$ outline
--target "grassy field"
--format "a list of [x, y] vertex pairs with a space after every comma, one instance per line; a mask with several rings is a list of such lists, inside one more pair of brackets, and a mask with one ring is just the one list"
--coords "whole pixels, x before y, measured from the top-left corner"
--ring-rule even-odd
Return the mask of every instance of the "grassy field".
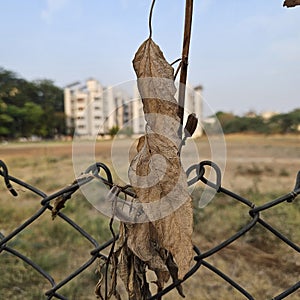
[[[233, 135], [226, 137], [226, 163], [224, 167], [223, 186], [249, 199], [257, 205], [262, 204], [291, 191], [295, 183], [295, 177], [300, 168], [300, 136], [252, 136]], [[270, 299], [298, 281], [300, 274], [300, 254], [290, 249], [266, 230], [258, 225], [236, 242], [207, 260], [238, 282], [257, 299]], [[90, 251], [94, 248], [71, 228], [58, 218], [52, 221], [50, 210], [7, 244], [31, 258], [53, 276], [57, 283], [90, 258]], [[43, 143], [17, 144], [0, 145], [0, 159], [6, 162], [11, 175], [23, 180], [49, 194], [70, 184], [75, 178], [73, 167], [71, 142], [47, 142]], [[204, 252], [233, 234], [249, 221], [248, 208], [219, 193], [205, 208], [199, 208], [197, 204], [203, 188], [203, 184], [198, 184], [193, 192], [195, 205], [194, 216], [195, 223], [194, 234], [194, 242]], [[49, 283], [22, 262], [6, 252], [1, 252], [0, 257], [0, 299], [45, 299], [44, 292], [50, 288]], [[16, 198], [12, 197], [0, 180], [0, 232], [6, 235], [21, 224], [41, 207], [40, 198], [14, 184], [19, 194]], [[78, 191], [68, 202], [63, 212], [74, 220], [99, 242], [103, 242], [111, 237], [108, 226], [109, 218], [99, 213]], [[201, 267], [196, 274], [184, 284], [186, 299], [246, 299], [206, 268]], [[299, 245], [300, 241], [300, 198], [292, 203], [285, 203], [262, 213], [263, 218]], [[96, 263], [58, 292], [71, 299], [95, 299], [94, 288], [98, 278], [95, 273]], [[111, 141], [99, 141], [96, 145], [96, 159], [111, 165]], [[204, 137], [196, 141], [200, 160], [211, 159], [209, 143]], [[182, 299], [173, 290], [165, 299]], [[300, 290], [286, 299], [293, 300], [300, 299]], [[184, 154], [193, 160], [193, 152]], [[118, 146], [122, 152], [122, 142]]]

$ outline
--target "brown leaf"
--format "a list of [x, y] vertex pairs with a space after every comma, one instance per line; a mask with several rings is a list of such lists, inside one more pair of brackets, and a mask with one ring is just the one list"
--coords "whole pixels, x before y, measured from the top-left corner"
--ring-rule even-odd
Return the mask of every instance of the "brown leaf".
[[195, 131], [197, 127], [198, 123], [198, 120], [195, 114], [193, 113], [189, 115], [187, 121], [185, 128], [185, 133], [186, 135], [191, 137]]
[[67, 197], [63, 194], [55, 199], [52, 210], [51, 214], [52, 216], [52, 220], [54, 220], [61, 209], [63, 209], [65, 206], [66, 201], [71, 197], [67, 196]]
[[187, 179], [178, 154], [178, 148], [181, 142], [178, 136], [178, 131], [180, 127], [180, 121], [177, 115], [177, 102], [174, 96], [176, 92], [174, 81], [174, 70], [168, 63], [159, 47], [150, 38], [141, 45], [136, 54], [133, 63], [138, 79], [138, 86], [142, 99], [146, 122], [146, 134], [139, 141], [138, 153], [132, 160], [129, 171], [130, 181], [138, 196], [138, 200], [144, 204], [143, 208], [150, 222], [128, 226], [128, 246], [137, 257], [147, 263], [148, 267], [157, 273], [160, 287], [169, 279], [169, 272], [166, 262], [167, 256], [163, 254], [170, 252], [178, 267], [178, 278], [182, 278], [189, 271], [193, 253], [191, 235], [192, 237], [193, 217], [191, 198], [188, 192]]
[[300, 5], [300, 0], [285, 0], [283, 6], [288, 7], [294, 7], [298, 5]]
[[[146, 264], [138, 258], [138, 256], [134, 255], [127, 245], [127, 226], [121, 223], [120, 228], [120, 236], [118, 242], [118, 247], [114, 254], [114, 269], [117, 270], [118, 268], [119, 275], [123, 282], [126, 288], [128, 294], [129, 300], [145, 300], [151, 296], [149, 288], [146, 278]], [[116, 290], [115, 288], [115, 293], [118, 294]]]
[[[137, 153], [132, 159], [129, 170], [130, 181], [138, 197], [132, 201], [143, 214], [135, 216], [139, 223], [121, 223], [119, 238], [112, 256], [111, 283], [108, 296], [115, 295], [118, 299], [119, 295], [117, 288], [117, 272], [125, 285], [129, 300], [143, 300], [151, 296], [146, 276], [147, 267], [155, 272], [157, 278], [155, 282], [159, 291], [163, 289], [165, 283], [172, 277], [173, 281], [180, 279], [189, 271], [193, 253], [192, 239], [193, 214], [191, 198], [188, 192], [186, 175], [182, 167], [178, 151], [181, 141], [177, 134], [181, 126], [177, 111], [178, 107], [175, 97], [176, 89], [174, 83], [174, 70], [166, 61], [159, 47], [149, 38], [140, 47], [136, 54], [133, 62], [138, 78], [138, 86], [142, 99], [146, 122], [146, 134], [140, 138], [137, 144]], [[96, 288], [97, 294], [101, 296], [101, 279]], [[117, 214], [127, 217], [120, 206]], [[184, 297], [182, 286], [177, 287], [180, 295]], [[189, 124], [189, 128], [192, 133], [194, 124]]]
[[[169, 254], [166, 261], [168, 269], [173, 280], [173, 282], [179, 281], [178, 280], [178, 268], [173, 259], [172, 255], [170, 254]], [[176, 287], [179, 294], [183, 297], [185, 297], [183, 290], [181, 285], [180, 285]]]
[[[52, 210], [52, 220], [54, 220], [61, 209], [63, 209], [65, 206], [66, 201], [71, 198], [72, 192], [67, 192], [69, 193], [65, 193], [55, 199]], [[77, 183], [77, 179], [73, 181], [73, 183], [69, 186], [75, 185], [73, 184]]]

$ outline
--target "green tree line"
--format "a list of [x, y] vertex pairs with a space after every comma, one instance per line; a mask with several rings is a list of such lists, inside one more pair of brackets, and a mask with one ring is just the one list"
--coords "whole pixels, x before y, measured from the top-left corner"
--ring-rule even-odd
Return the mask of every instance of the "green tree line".
[[300, 107], [292, 111], [287, 113], [275, 114], [267, 119], [253, 113], [243, 116], [237, 116], [231, 113], [223, 112], [217, 112], [216, 115], [220, 123], [225, 134], [232, 133], [244, 132], [251, 133], [274, 134], [300, 133]]
[[14, 139], [22, 137], [28, 138], [33, 136], [37, 136], [43, 138], [53, 138], [58, 135], [64, 135], [66, 130], [65, 123], [63, 93], [62, 89], [54, 85], [53, 81], [49, 80], [44, 80], [28, 81], [19, 77], [13, 72], [0, 67], [0, 138], [5, 139]]

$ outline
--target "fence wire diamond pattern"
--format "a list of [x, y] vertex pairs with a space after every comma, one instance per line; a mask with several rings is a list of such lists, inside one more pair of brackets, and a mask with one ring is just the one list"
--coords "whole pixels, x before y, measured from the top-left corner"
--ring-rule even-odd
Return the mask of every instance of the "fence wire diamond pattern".
[[[88, 253], [89, 259], [74, 271], [59, 282], [56, 282], [51, 275], [35, 262], [15, 249], [10, 243], [12, 239], [37, 220], [48, 210], [53, 211], [53, 201], [59, 197], [65, 201], [71, 198], [73, 194], [82, 186], [94, 180], [101, 180], [111, 190], [115, 185], [110, 170], [104, 163], [97, 163], [87, 168], [83, 175], [76, 179], [72, 185], [67, 186], [52, 194], [48, 195], [42, 191], [13, 176], [9, 175], [7, 165], [2, 161], [0, 161], [0, 174], [3, 178], [6, 186], [13, 196], [17, 196], [17, 193], [12, 184], [16, 184], [32, 192], [41, 198], [41, 208], [37, 211], [21, 225], [5, 236], [0, 231], [0, 260], [1, 258], [1, 253], [6, 252], [16, 257], [36, 271], [36, 274], [44, 278], [49, 284], [49, 289], [44, 291], [45, 299], [58, 299], [67, 300], [68, 298], [61, 294], [61, 288], [78, 276], [99, 259], [97, 258], [108, 259], [103, 251], [111, 248], [118, 236], [116, 235], [105, 243], [101, 244], [95, 239], [78, 224], [72, 220], [64, 213], [58, 211], [57, 216], [70, 226], [89, 242], [94, 249]], [[243, 299], [254, 299], [250, 292], [245, 289], [237, 282], [224, 273], [218, 268], [211, 264], [206, 259], [213, 256], [221, 250], [240, 238], [259, 224], [297, 253], [298, 256], [300, 252], [300, 247], [281, 233], [267, 222], [262, 219], [260, 213], [285, 202], [293, 202], [300, 193], [300, 170], [297, 175], [295, 187], [292, 191], [281, 197], [266, 203], [260, 206], [257, 206], [249, 200], [223, 187], [221, 183], [221, 172], [218, 166], [214, 163], [210, 161], [203, 161], [198, 164], [191, 166], [186, 172], [189, 179], [188, 184], [192, 185], [199, 181], [208, 186], [214, 189], [219, 193], [223, 193], [249, 209], [249, 219], [242, 228], [233, 235], [216, 246], [203, 253], [195, 244], [194, 248], [195, 254], [193, 266], [183, 279], [172, 283], [157, 294], [151, 296], [149, 300], [159, 299], [185, 281], [203, 268], [206, 268], [221, 278], [228, 284], [238, 291]], [[290, 295], [296, 293], [300, 286], [299, 280], [287, 289], [272, 298], [274, 300], [284, 299]], [[118, 189], [128, 197], [136, 197], [131, 188], [128, 186], [118, 186]], [[216, 173], [216, 182], [211, 182], [205, 176], [206, 168], [210, 168]], [[196, 175], [190, 179], [192, 173]]]

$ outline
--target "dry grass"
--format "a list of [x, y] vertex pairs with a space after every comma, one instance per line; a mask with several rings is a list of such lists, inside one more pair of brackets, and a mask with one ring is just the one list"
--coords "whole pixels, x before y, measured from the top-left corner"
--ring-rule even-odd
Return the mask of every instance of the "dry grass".
[[[223, 186], [241, 194], [257, 204], [261, 204], [292, 190], [297, 172], [300, 168], [300, 136], [248, 136], [234, 135], [226, 137], [227, 149], [226, 171], [223, 180]], [[258, 226], [241, 239], [207, 260], [219, 268], [234, 279], [250, 292], [257, 299], [269, 299], [298, 281], [300, 263], [299, 254], [292, 251], [261, 227]], [[37, 262], [58, 281], [64, 278], [88, 259], [92, 246], [86, 242], [73, 230], [58, 219], [51, 221], [50, 211], [29, 227], [9, 244]], [[72, 182], [74, 178], [71, 143], [38, 143], [36, 144], [9, 144], [0, 146], [1, 159], [7, 163], [11, 174], [49, 193], [57, 190]], [[194, 240], [202, 251], [206, 251], [234, 233], [250, 220], [247, 208], [222, 195], [215, 197], [211, 203], [203, 209], [197, 208], [197, 198], [200, 190], [195, 190], [195, 229]], [[50, 287], [47, 282], [19, 260], [6, 253], [0, 253], [0, 299], [44, 299], [42, 295]], [[0, 231], [6, 235], [40, 208], [40, 199], [29, 192], [18, 188], [19, 198], [13, 198], [6, 190], [2, 181], [0, 181], [1, 194], [0, 201]], [[194, 277], [188, 280], [184, 285], [186, 299], [246, 299], [207, 269], [201, 267]], [[100, 214], [84, 198], [81, 194], [77, 193], [68, 203], [64, 212], [90, 233], [100, 242], [109, 238], [108, 218]], [[291, 204], [283, 204], [264, 213], [263, 217], [299, 245], [300, 239], [299, 223], [300, 217], [300, 205], [298, 200]], [[94, 273], [96, 266], [92, 266], [78, 278], [65, 287], [61, 293], [72, 299], [95, 299], [93, 291], [97, 278]], [[110, 141], [100, 141], [96, 146], [97, 159], [110, 164], [111, 146]], [[210, 158], [210, 149], [204, 137], [197, 141], [201, 160]], [[180, 298], [175, 291], [164, 298], [174, 300]], [[299, 299], [299, 292], [287, 298], [293, 300]]]

